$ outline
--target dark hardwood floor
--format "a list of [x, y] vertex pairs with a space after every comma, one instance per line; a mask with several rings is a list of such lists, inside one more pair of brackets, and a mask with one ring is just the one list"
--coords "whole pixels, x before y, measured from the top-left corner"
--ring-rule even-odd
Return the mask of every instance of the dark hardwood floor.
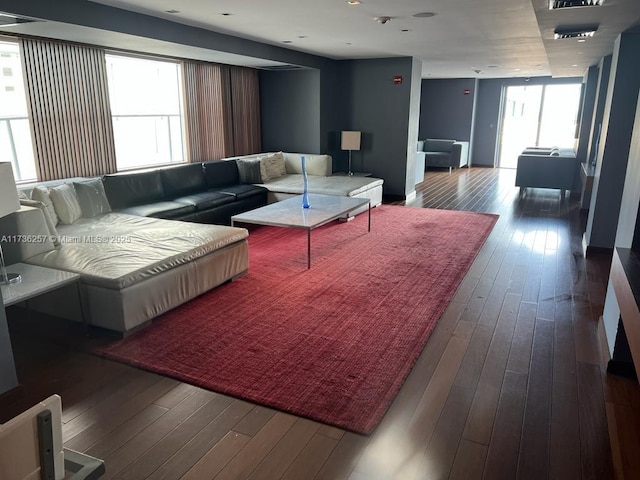
[[501, 216], [379, 428], [369, 438], [218, 394], [81, 352], [95, 339], [84, 339], [77, 327], [34, 315], [28, 320], [20, 309], [8, 311], [21, 389], [0, 399], [0, 423], [52, 393], [62, 395], [65, 446], [105, 459], [108, 478], [123, 479], [363, 479], [582, 479], [640, 478], [640, 389], [637, 382], [607, 375], [603, 367], [607, 359], [599, 321], [605, 297], [610, 258], [601, 255], [584, 259], [581, 242], [585, 220], [574, 197], [562, 199], [557, 191], [531, 190], [521, 199], [511, 170], [474, 168], [455, 171], [428, 172], [411, 206], [495, 213]]

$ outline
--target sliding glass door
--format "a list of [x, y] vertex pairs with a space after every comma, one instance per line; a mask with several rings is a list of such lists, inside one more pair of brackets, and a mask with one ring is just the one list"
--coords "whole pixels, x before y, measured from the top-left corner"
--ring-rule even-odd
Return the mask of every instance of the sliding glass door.
[[504, 89], [502, 108], [502, 114], [499, 144], [498, 166], [504, 168], [515, 168], [517, 164], [517, 157], [526, 147], [573, 147], [577, 130], [576, 126], [580, 104], [581, 84], [551, 85], [509, 86]]

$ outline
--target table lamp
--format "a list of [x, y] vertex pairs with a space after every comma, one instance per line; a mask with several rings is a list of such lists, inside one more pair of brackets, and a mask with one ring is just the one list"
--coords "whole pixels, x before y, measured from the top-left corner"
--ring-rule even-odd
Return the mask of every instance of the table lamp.
[[352, 158], [352, 150], [360, 151], [361, 135], [361, 131], [342, 131], [341, 140], [341, 150], [349, 150], [349, 160], [348, 175], [352, 177], [353, 173], [351, 168]]
[[[4, 217], [20, 209], [19, 197], [13, 174], [11, 163], [5, 162], [0, 162], [0, 218]], [[20, 274], [7, 273], [1, 243], [0, 244], [0, 284], [3, 285], [17, 283], [21, 281]]]

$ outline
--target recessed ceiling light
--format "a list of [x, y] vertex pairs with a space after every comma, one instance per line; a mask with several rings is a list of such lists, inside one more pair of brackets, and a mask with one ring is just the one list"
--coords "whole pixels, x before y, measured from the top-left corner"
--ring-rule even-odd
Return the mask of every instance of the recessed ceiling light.
[[578, 43], [582, 43], [586, 42], [586, 39], [582, 38], [578, 40]]
[[487, 68], [499, 68], [499, 65], [487, 65]]
[[170, 10], [166, 10], [165, 13], [174, 14], [180, 13], [180, 11], [172, 9]]
[[573, 64], [572, 67], [578, 67], [578, 65], [577, 64]]
[[221, 13], [222, 16], [231, 16], [234, 14], [226, 12], [225, 13]]
[[358, 0], [350, 0], [346, 2], [352, 6], [359, 5], [362, 3]]
[[589, 37], [593, 37], [598, 29], [598, 26], [590, 26], [590, 27], [567, 29], [556, 29], [554, 33], [554, 39], [584, 38]]
[[401, 32], [408, 32], [411, 30], [409, 29], [401, 29]]
[[515, 71], [518, 72], [522, 70], [520, 68], [516, 68]]
[[281, 42], [284, 43], [288, 44], [293, 43], [291, 40], [286, 40]]
[[549, 9], [551, 10], [567, 8], [586, 7], [593, 7], [602, 6], [605, 0], [549, 0]]
[[296, 38], [304, 39], [305, 38], [309, 38], [305, 35], [300, 35]]
[[352, 42], [346, 42], [346, 45], [352, 45]]
[[422, 13], [417, 13], [412, 15], [413, 17], [418, 18], [430, 18], [435, 16], [437, 14], [433, 12], [420, 12]]

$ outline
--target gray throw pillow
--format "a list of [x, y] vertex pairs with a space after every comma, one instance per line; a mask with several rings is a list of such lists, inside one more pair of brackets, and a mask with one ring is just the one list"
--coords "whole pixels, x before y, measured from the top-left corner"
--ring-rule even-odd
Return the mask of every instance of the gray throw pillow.
[[74, 182], [74, 186], [82, 212], [82, 216], [85, 218], [90, 218], [111, 212], [111, 208], [106, 195], [102, 180], [100, 178], [84, 182]]
[[241, 183], [250, 184], [258, 184], [263, 183], [262, 179], [261, 170], [261, 163], [259, 159], [237, 159], [236, 161], [238, 168], [239, 174], [239, 178]]

